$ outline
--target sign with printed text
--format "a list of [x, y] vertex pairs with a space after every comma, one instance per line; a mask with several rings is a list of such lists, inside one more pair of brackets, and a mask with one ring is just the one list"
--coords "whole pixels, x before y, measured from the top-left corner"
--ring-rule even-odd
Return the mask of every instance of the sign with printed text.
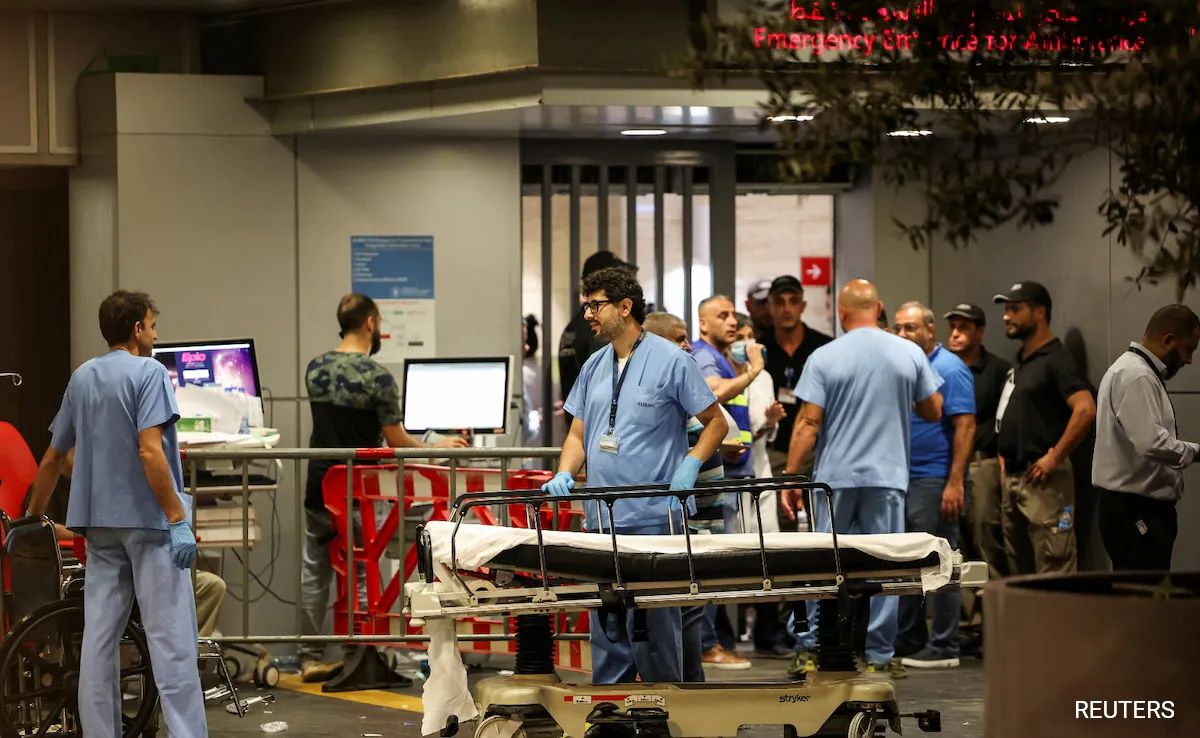
[[831, 257], [801, 257], [801, 282], [802, 286], [825, 287], [830, 285], [832, 277]]
[[351, 273], [352, 291], [377, 299], [434, 299], [434, 240], [432, 236], [358, 235], [351, 237]]
[[351, 275], [352, 291], [374, 299], [380, 312], [380, 349], [374, 358], [384, 365], [397, 365], [409, 358], [436, 356], [436, 331], [434, 289], [434, 236], [372, 235], [351, 236]]

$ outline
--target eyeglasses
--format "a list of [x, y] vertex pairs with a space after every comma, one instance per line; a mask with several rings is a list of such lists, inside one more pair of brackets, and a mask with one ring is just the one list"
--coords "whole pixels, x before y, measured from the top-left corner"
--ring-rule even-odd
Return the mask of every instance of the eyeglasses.
[[593, 316], [597, 314], [604, 304], [610, 304], [614, 301], [608, 300], [594, 300], [589, 302], [584, 303], [583, 308], [585, 316], [590, 312]]

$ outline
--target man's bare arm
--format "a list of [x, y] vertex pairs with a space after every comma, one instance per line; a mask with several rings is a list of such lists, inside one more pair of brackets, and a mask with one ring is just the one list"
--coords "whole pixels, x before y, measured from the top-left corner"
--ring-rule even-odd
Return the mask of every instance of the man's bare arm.
[[154, 426], [138, 433], [139, 456], [148, 481], [156, 499], [162, 508], [170, 525], [187, 519], [173, 484], [169, 467], [162, 444], [162, 426]]
[[43, 457], [34, 480], [28, 508], [28, 515], [39, 516], [44, 515], [47, 504], [60, 476], [69, 471], [68, 454], [61, 453], [51, 446], [47, 450]]
[[689, 455], [699, 459], [702, 463], [711, 457], [717, 451], [728, 432], [728, 423], [720, 410], [719, 403], [714, 403], [695, 416], [703, 424], [704, 428]]
[[[793, 428], [785, 471], [786, 475], [797, 474], [808, 457], [815, 447], [823, 420], [823, 408], [812, 403], [805, 403], [801, 408]], [[791, 519], [795, 520], [797, 511], [803, 509], [803, 498], [799, 490], [783, 490], [780, 496], [781, 504], [786, 515]]]
[[1096, 409], [1095, 400], [1089, 391], [1081, 390], [1071, 395], [1066, 401], [1072, 410], [1072, 415], [1064, 432], [1055, 448], [1057, 455], [1060, 460], [1069, 456], [1086, 437], [1096, 417]]
[[559, 472], [567, 472], [573, 475], [577, 475], [585, 462], [586, 454], [584, 444], [584, 423], [579, 417], [573, 418], [567, 437], [564, 440], [560, 453]]
[[953, 443], [953, 454], [949, 478], [950, 482], [961, 484], [965, 481], [966, 473], [973, 450], [976, 430], [976, 420], [974, 414], [961, 414], [950, 417], [955, 431]]
[[944, 401], [942, 394], [936, 391], [933, 395], [913, 404], [913, 409], [916, 415], [921, 419], [927, 422], [937, 422], [941, 419]]

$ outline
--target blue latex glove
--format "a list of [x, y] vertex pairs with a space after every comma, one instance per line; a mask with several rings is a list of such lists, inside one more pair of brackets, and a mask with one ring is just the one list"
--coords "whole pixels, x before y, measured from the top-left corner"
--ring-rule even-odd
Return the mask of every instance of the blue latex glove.
[[558, 472], [551, 481], [545, 484], [541, 488], [543, 492], [547, 492], [553, 496], [568, 496], [575, 485], [575, 481], [573, 475], [569, 472]]
[[170, 524], [169, 528], [171, 545], [172, 559], [175, 566], [181, 570], [186, 570], [190, 569], [195, 559], [197, 548], [195, 536], [186, 520]]
[[42, 525], [37, 525], [29, 524], [16, 527], [10, 529], [6, 537], [6, 547], [9, 554], [12, 554], [16, 543], [19, 539], [28, 534], [41, 529]]
[[675, 491], [693, 489], [702, 465], [701, 461], [695, 457], [687, 456], [680, 464], [675, 471], [670, 482], [670, 490]]

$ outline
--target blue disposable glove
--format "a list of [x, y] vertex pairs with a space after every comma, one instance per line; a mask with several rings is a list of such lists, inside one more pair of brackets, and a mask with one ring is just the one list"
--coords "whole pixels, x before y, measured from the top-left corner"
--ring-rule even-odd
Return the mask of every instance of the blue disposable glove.
[[558, 472], [551, 481], [545, 484], [541, 488], [543, 492], [547, 492], [553, 496], [568, 496], [575, 485], [575, 481], [573, 475], [569, 472]]
[[186, 520], [170, 524], [169, 528], [171, 545], [172, 560], [176, 567], [182, 570], [190, 569], [195, 559], [197, 548], [195, 535]]
[[693, 489], [702, 465], [701, 461], [695, 457], [687, 456], [680, 464], [675, 471], [670, 482], [670, 490], [675, 491]]

